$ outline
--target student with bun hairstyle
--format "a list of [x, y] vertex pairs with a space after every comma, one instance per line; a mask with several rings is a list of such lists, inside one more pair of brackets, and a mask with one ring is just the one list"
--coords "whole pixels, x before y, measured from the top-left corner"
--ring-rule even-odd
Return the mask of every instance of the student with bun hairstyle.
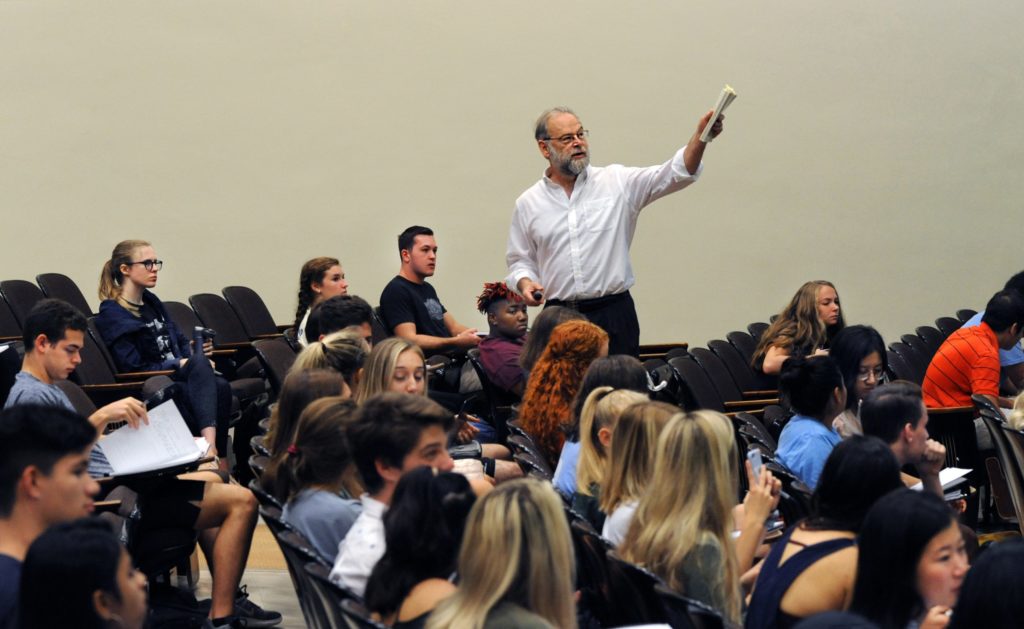
[[780, 396], [796, 414], [786, 424], [780, 436], [775, 459], [813, 490], [826, 460], [834, 447], [842, 439], [832, 427], [832, 421], [845, 407], [847, 394], [840, 371], [834, 360], [827, 356], [793, 356], [783, 364], [779, 382]]
[[339, 373], [344, 379], [350, 396], [357, 390], [363, 366], [370, 350], [362, 335], [358, 330], [353, 329], [334, 332], [317, 341], [310, 343], [298, 356], [290, 369], [290, 373], [315, 369], [328, 369]]

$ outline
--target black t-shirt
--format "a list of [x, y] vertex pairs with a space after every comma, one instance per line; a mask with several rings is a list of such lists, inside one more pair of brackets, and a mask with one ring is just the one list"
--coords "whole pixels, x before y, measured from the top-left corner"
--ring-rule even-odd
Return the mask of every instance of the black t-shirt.
[[446, 310], [440, 302], [434, 288], [428, 283], [417, 284], [397, 275], [387, 285], [381, 294], [380, 303], [381, 314], [388, 331], [392, 333], [397, 325], [410, 322], [416, 324], [416, 333], [426, 335], [447, 338], [451, 335], [444, 322]]
[[21, 566], [21, 562], [11, 556], [0, 554], [0, 628], [15, 627], [14, 617], [18, 606]]

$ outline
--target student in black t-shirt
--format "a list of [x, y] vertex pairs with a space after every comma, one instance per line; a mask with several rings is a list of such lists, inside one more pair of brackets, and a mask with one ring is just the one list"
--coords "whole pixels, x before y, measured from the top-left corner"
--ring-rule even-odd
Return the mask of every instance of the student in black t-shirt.
[[416, 343], [428, 354], [451, 350], [466, 350], [478, 345], [480, 341], [476, 329], [460, 324], [441, 304], [433, 287], [424, 280], [434, 275], [437, 248], [432, 229], [420, 226], [413, 226], [406, 229], [398, 238], [401, 263], [399, 274], [388, 283], [381, 295], [380, 306], [385, 325], [393, 334]]

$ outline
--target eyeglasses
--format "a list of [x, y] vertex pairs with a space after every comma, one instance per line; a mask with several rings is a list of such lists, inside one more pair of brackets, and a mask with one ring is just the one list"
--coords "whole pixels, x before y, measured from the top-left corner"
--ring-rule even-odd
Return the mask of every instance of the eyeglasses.
[[163, 265], [163, 261], [156, 259], [146, 259], [148, 260], [135, 261], [128, 263], [128, 267], [129, 266], [140, 264], [144, 266], [147, 271], [161, 270]]
[[883, 384], [887, 381], [887, 377], [883, 368], [879, 367], [880, 368], [865, 370], [860, 370], [857, 375], [857, 380], [868, 383], [873, 377], [876, 383]]
[[568, 144], [577, 139], [584, 142], [590, 133], [587, 129], [582, 129], [575, 133], [566, 134], [556, 138], [547, 137], [543, 138], [546, 141], [556, 141], [562, 144]]

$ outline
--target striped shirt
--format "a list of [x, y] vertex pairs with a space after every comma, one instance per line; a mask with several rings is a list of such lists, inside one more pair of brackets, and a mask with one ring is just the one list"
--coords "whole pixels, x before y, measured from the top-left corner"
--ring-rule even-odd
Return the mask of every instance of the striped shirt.
[[1000, 369], [998, 340], [993, 330], [984, 322], [976, 327], [959, 329], [950, 335], [935, 354], [926, 372], [922, 388], [925, 405], [930, 408], [936, 408], [972, 405], [971, 394], [999, 396]]

